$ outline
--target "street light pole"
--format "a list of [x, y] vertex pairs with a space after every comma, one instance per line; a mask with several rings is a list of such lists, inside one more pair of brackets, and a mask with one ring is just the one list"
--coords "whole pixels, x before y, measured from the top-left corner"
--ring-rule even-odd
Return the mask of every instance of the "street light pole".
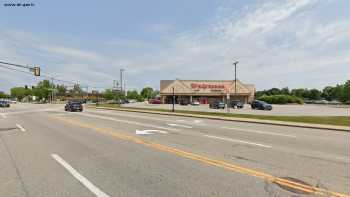
[[121, 94], [124, 95], [123, 92], [123, 71], [125, 71], [125, 69], [120, 69], [120, 86]]
[[237, 93], [237, 64], [240, 62], [237, 61], [233, 63], [235, 71], [235, 77], [234, 75], [235, 81], [235, 97]]
[[175, 110], [174, 106], [175, 108], [175, 89], [173, 86], [172, 90], [173, 96], [172, 108], [172, 112], [176, 111]]

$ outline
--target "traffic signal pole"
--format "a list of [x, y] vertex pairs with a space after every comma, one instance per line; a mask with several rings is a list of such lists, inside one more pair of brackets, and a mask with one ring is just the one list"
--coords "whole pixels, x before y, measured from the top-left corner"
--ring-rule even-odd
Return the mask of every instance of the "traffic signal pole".
[[32, 66], [34, 67], [30, 66], [17, 64], [1, 61], [0, 60], [0, 64], [4, 64], [6, 65], [13, 66], [21, 68], [29, 69], [29, 71], [33, 72], [34, 76], [40, 76], [40, 67], [36, 66]]

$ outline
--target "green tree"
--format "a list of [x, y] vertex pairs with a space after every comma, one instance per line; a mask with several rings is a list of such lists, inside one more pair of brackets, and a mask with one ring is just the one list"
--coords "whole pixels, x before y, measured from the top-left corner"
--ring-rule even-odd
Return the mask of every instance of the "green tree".
[[24, 97], [28, 95], [28, 91], [25, 91], [27, 90], [23, 87], [13, 87], [15, 88], [11, 88], [10, 93], [11, 91], [11, 97], [14, 98], [15, 98], [21, 101]]
[[142, 97], [148, 100], [151, 98], [152, 98], [153, 94], [153, 88], [149, 87], [146, 87], [142, 89], [141, 94]]
[[43, 80], [38, 83], [36, 87], [35, 86], [32, 90], [33, 95], [37, 97], [39, 100], [44, 99], [48, 99], [50, 96], [52, 89], [52, 85], [49, 80]]
[[304, 98], [305, 93], [305, 89], [301, 88], [297, 88], [299, 89], [292, 89], [291, 92], [292, 95], [300, 98]]
[[350, 103], [350, 80], [349, 80], [344, 84], [343, 88], [343, 92], [342, 95], [343, 93], [342, 98], [344, 99], [342, 99], [343, 101], [348, 103], [349, 101]]
[[334, 87], [330, 86], [325, 87], [322, 91], [322, 97], [328, 101], [331, 101], [335, 99], [335, 95], [333, 93]]
[[57, 92], [57, 96], [66, 96], [67, 92], [67, 87], [63, 85], [57, 85], [56, 88]]
[[127, 93], [127, 98], [130, 99], [138, 99], [140, 96], [138, 92], [136, 91], [138, 90], [128, 90]]
[[10, 96], [5, 93], [1, 91], [0, 92], [0, 98], [10, 98], [8, 97]]
[[309, 92], [308, 99], [313, 100], [320, 100], [321, 98], [321, 93], [322, 95], [321, 91], [320, 91], [316, 89], [311, 89]]
[[113, 100], [115, 97], [115, 95], [111, 89], [106, 89], [103, 93], [103, 98], [107, 100]]

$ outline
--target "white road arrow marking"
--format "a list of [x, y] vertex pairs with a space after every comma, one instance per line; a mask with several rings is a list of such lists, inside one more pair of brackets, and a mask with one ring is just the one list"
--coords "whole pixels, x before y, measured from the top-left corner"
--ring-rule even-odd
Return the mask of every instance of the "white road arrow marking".
[[156, 130], [136, 130], [136, 135], [147, 135], [157, 133], [163, 134], [167, 134], [167, 133], [166, 131]]
[[171, 123], [169, 123], [166, 125], [177, 127], [189, 128], [193, 128], [191, 126], [183, 125]]

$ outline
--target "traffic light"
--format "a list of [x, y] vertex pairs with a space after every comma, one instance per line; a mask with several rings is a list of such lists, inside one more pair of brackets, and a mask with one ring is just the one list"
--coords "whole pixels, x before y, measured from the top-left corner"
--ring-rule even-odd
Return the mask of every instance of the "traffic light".
[[34, 67], [34, 76], [40, 76], [40, 67]]

